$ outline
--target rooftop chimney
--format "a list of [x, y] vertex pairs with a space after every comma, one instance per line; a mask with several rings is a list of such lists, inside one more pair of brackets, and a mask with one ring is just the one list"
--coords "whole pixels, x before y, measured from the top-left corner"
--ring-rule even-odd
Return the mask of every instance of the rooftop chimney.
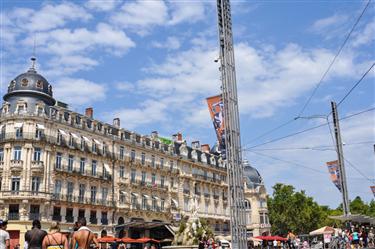
[[92, 119], [93, 117], [93, 108], [91, 107], [87, 108], [85, 110], [85, 115], [90, 118]]
[[158, 132], [156, 131], [152, 131], [151, 134], [152, 139], [153, 138], [157, 138], [158, 136]]
[[206, 153], [210, 153], [210, 146], [207, 144], [203, 144], [201, 147], [201, 151]]
[[177, 142], [182, 143], [183, 141], [183, 137], [181, 132], [178, 132], [177, 135]]
[[200, 149], [201, 148], [200, 143], [200, 141], [194, 141], [191, 143], [191, 147], [194, 149]]
[[120, 128], [120, 118], [114, 118], [113, 121], [113, 126], [117, 127], [115, 128]]

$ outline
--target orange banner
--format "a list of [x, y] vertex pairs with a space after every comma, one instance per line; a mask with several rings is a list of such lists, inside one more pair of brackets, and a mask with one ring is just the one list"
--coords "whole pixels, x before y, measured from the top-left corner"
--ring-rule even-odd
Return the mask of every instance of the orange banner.
[[331, 180], [339, 190], [341, 193], [341, 185], [340, 180], [339, 167], [338, 162], [336, 159], [335, 161], [331, 161], [326, 163], [326, 164], [328, 168], [328, 172], [329, 170]]
[[217, 136], [220, 145], [224, 147], [225, 141], [225, 129], [223, 115], [223, 103], [221, 94], [216, 96], [210, 97], [206, 99], [207, 101], [208, 106], [210, 114]]

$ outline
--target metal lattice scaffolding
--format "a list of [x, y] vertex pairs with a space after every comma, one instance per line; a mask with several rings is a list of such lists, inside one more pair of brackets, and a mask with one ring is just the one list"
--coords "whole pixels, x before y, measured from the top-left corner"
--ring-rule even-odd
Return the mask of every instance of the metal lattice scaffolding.
[[220, 56], [221, 68], [220, 66], [222, 85], [222, 96], [224, 108], [225, 143], [226, 153], [226, 163], [228, 175], [228, 186], [230, 209], [230, 224], [232, 240], [232, 249], [243, 249], [247, 248], [246, 219], [245, 214], [244, 195], [243, 169], [241, 152], [240, 129], [238, 103], [234, 54], [230, 0], [217, 0], [218, 24], [219, 34]]

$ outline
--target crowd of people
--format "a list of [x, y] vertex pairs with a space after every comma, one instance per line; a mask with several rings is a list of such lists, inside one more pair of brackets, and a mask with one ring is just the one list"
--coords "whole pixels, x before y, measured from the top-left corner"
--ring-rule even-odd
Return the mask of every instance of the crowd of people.
[[[41, 229], [41, 224], [39, 220], [34, 220], [32, 223], [32, 229], [26, 232], [25, 237], [25, 242], [24, 249], [85, 249], [98, 248], [99, 245], [96, 239], [96, 235], [86, 226], [86, 218], [81, 218], [75, 223], [73, 231], [68, 237], [60, 231], [60, 227], [59, 222], [52, 222], [49, 229], [48, 233]], [[7, 222], [0, 219], [0, 249], [10, 249], [10, 238], [9, 234], [6, 230], [7, 226]], [[18, 244], [15, 248], [20, 248]]]
[[336, 236], [339, 240], [340, 248], [346, 249], [359, 248], [371, 248], [375, 247], [375, 238], [374, 231], [372, 228], [368, 230], [362, 227], [363, 228], [359, 228], [348, 230], [350, 229], [343, 230], [341, 234], [336, 234]]
[[213, 237], [209, 237], [203, 236], [203, 237], [199, 239], [198, 245], [198, 249], [222, 249], [229, 248], [229, 243], [227, 246], [223, 245], [222, 244], [220, 241], [215, 241]]

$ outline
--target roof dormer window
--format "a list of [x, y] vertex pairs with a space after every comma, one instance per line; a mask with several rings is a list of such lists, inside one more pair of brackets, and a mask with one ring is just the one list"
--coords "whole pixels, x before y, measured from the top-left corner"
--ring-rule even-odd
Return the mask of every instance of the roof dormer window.
[[36, 87], [40, 89], [44, 88], [43, 87], [43, 82], [40, 80], [39, 79], [36, 83]]
[[27, 87], [28, 85], [28, 79], [24, 78], [21, 80], [21, 86], [23, 87]]

